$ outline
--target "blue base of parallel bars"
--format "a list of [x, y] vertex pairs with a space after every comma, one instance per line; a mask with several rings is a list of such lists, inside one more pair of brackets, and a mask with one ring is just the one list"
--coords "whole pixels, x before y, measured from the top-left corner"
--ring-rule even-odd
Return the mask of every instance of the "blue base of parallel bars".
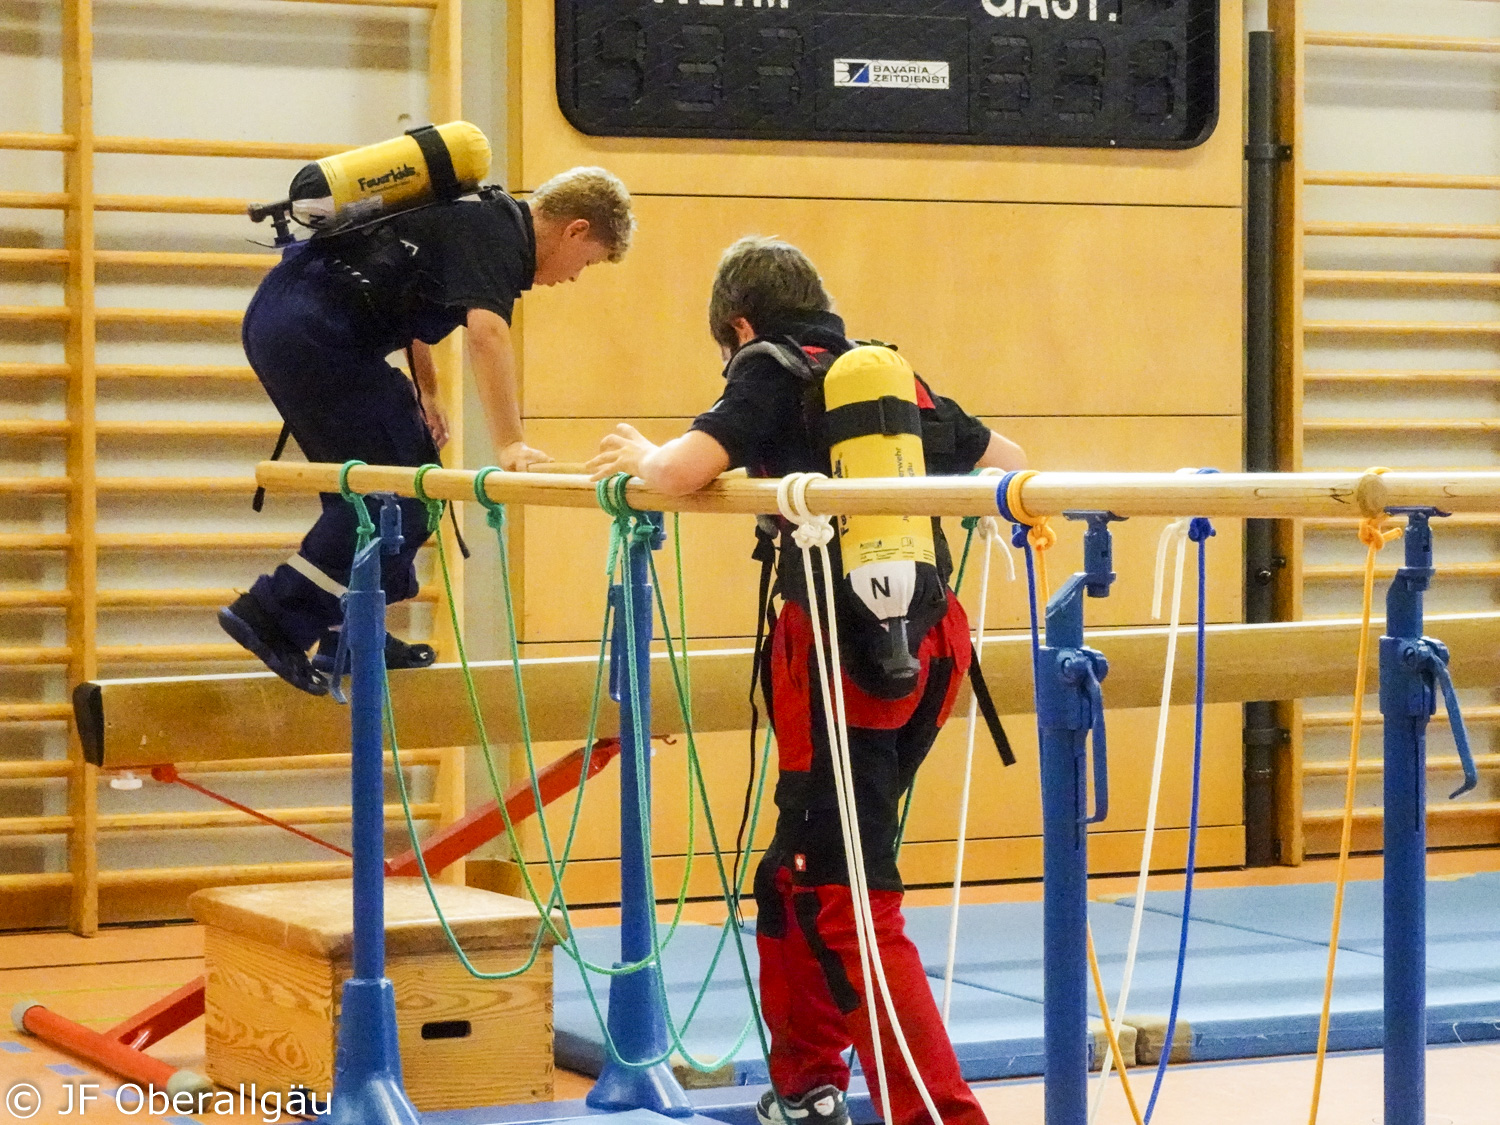
[[385, 600], [380, 581], [381, 552], [393, 553], [400, 548], [400, 512], [392, 496], [381, 500], [381, 537], [365, 547], [353, 561], [349, 590], [344, 596], [344, 637], [350, 654], [351, 784], [353, 871], [353, 976], [343, 987], [332, 1098], [328, 1114], [319, 1120], [330, 1125], [419, 1125], [422, 1119], [403, 1089], [393, 986], [385, 976], [384, 877], [384, 774], [383, 751]]
[[1436, 706], [1436, 690], [1425, 667], [1412, 659], [1413, 647], [1423, 643], [1423, 594], [1433, 577], [1430, 512], [1410, 511], [1405, 543], [1405, 561], [1388, 590], [1386, 634], [1380, 640], [1380, 702], [1384, 722], [1383, 817], [1384, 975], [1384, 1125], [1425, 1125], [1426, 985], [1426, 725]]
[[[692, 1116], [685, 1118], [668, 1118], [653, 1112], [642, 1110], [608, 1113], [591, 1108], [586, 1101], [575, 1101], [514, 1105], [428, 1113], [423, 1116], [423, 1125], [556, 1125], [571, 1121], [599, 1122], [606, 1116], [611, 1125], [665, 1125], [669, 1122], [692, 1125], [757, 1125], [756, 1107], [760, 1097], [769, 1088], [763, 1085], [726, 1087], [689, 1091], [685, 1094]], [[875, 1114], [864, 1078], [855, 1076], [848, 1091], [848, 1107], [853, 1125], [878, 1125], [881, 1119]]]
[[396, 1024], [394, 988], [388, 978], [372, 980], [350, 979], [343, 986], [335, 1083], [329, 1113], [318, 1121], [331, 1125], [419, 1125], [422, 1119], [403, 1089]]
[[[1082, 680], [1067, 670], [1099, 656], [1084, 648], [1084, 596], [1106, 597], [1114, 579], [1109, 522], [1115, 518], [1106, 513], [1068, 513], [1068, 518], [1087, 518], [1089, 526], [1084, 538], [1085, 571], [1072, 576], [1046, 607], [1045, 639], [1037, 658], [1035, 674], [1039, 733], [1044, 859], [1043, 913], [1044, 949], [1043, 1015], [1045, 1054], [1045, 1125], [1086, 1125], [1088, 1118], [1088, 1081], [1091, 1042], [1088, 1028], [1087, 889], [1088, 775], [1086, 770], [1088, 735], [1094, 724], [1090, 698]], [[1107, 781], [1095, 795], [1101, 811], [1107, 807]], [[1095, 668], [1101, 680], [1105, 671], [1101, 658]]]
[[[649, 727], [651, 712], [650, 652], [654, 611], [648, 552], [662, 545], [660, 531], [649, 543], [627, 538], [624, 584], [610, 588], [615, 620], [611, 638], [611, 697], [619, 703], [621, 750], [621, 947], [619, 964], [636, 964], [651, 955], [655, 939], [655, 907], [647, 876], [650, 857], [644, 853], [641, 831], [641, 810], [649, 810], [651, 796]], [[667, 1055], [668, 1039], [660, 966], [654, 965], [627, 975], [609, 978], [607, 1030], [619, 1056], [627, 1060], [655, 1059]], [[647, 1110], [676, 1120], [695, 1116], [687, 1095], [665, 1060], [644, 1069], [609, 1061], [585, 1101], [595, 1111]], [[631, 651], [626, 623], [627, 597], [635, 626], [635, 648]], [[641, 745], [636, 732], [637, 705], [646, 725], [646, 744]], [[638, 697], [630, 691], [633, 666]]]

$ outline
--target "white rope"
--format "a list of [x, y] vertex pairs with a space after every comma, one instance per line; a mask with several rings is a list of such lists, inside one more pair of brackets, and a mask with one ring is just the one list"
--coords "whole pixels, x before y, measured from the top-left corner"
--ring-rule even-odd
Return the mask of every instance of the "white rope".
[[[1178, 638], [1181, 625], [1181, 599], [1190, 519], [1182, 518], [1165, 527], [1158, 544], [1153, 595], [1153, 619], [1160, 620], [1167, 551], [1175, 540], [1176, 552], [1165, 665], [1140, 870], [1137, 881], [1131, 927], [1120, 992], [1112, 1018], [1116, 1038], [1124, 1024], [1138, 953], [1156, 830]], [[1111, 1054], [1106, 1053], [1089, 1112], [1089, 1121], [1092, 1125], [1102, 1103], [1113, 1061]]]
[[[795, 525], [794, 540], [801, 549], [811, 622], [850, 885], [881, 1103], [888, 1117], [891, 1107], [874, 986], [878, 985], [895, 1040], [915, 1086], [935, 1125], [944, 1123], [915, 1062], [899, 1020], [883, 966], [870, 899], [859, 826], [849, 745], [836, 610], [836, 588], [828, 548], [833, 536], [830, 516], [813, 514], [806, 505], [806, 488], [815, 479], [825, 479], [823, 474], [807, 473], [784, 478], [778, 486], [778, 505], [784, 518]], [[813, 550], [820, 552], [828, 620], [828, 643], [826, 652], [812, 559]]]
[[[956, 950], [959, 928], [972, 778], [978, 721], [978, 697], [971, 695], [969, 708], [965, 762], [958, 817], [955, 865], [950, 905], [948, 939], [942, 1000], [942, 1018], [946, 1029], [949, 1025], [956, 960]], [[981, 521], [976, 530], [984, 549], [973, 658], [977, 665], [981, 660], [986, 639], [986, 616], [993, 550], [998, 541], [1000, 552], [1008, 562], [1012, 583], [1016, 575], [1013, 555], [1004, 545], [1003, 533], [997, 519], [990, 517]]]

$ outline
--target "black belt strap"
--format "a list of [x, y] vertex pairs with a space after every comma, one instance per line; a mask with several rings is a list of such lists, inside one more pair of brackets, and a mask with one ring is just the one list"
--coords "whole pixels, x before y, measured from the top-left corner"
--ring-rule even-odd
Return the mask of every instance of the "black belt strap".
[[436, 126], [429, 124], [406, 131], [414, 139], [422, 152], [427, 168], [431, 188], [434, 196], [441, 200], [457, 199], [464, 192], [457, 178], [451, 155]]
[[920, 410], [914, 402], [894, 396], [884, 396], [879, 399], [855, 402], [827, 411], [823, 420], [823, 440], [830, 446], [852, 438], [870, 435], [894, 436], [899, 434], [922, 435], [922, 423]]
[[979, 709], [985, 721], [1003, 764], [1008, 767], [1016, 764], [1016, 759], [1007, 735], [1003, 727], [981, 670], [977, 653], [971, 645], [971, 658], [969, 666], [969, 679]]
[[[425, 427], [427, 423], [421, 386], [417, 376], [414, 345], [409, 343], [405, 349], [410, 377], [412, 382], [418, 407], [420, 423]], [[471, 552], [465, 541], [457, 521], [455, 505], [449, 504], [448, 509], [455, 536], [455, 541], [463, 559], [468, 560], [471, 556]], [[437, 449], [436, 440], [432, 438], [433, 462], [440, 460], [441, 451]]]
[[[279, 461], [285, 450], [290, 434], [289, 427], [284, 421], [270, 458], [272, 462]], [[252, 510], [258, 513], [262, 511], [266, 494], [265, 486], [258, 486], [252, 500]]]

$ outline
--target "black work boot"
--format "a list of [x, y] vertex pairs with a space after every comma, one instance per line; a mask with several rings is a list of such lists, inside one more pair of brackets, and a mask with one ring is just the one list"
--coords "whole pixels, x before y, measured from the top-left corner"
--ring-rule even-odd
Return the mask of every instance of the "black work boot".
[[276, 622], [250, 594], [243, 594], [230, 606], [220, 609], [217, 619], [224, 631], [239, 644], [264, 662], [267, 668], [298, 689], [313, 695], [324, 695], [328, 691], [326, 680]]
[[[387, 670], [403, 670], [429, 667], [436, 661], [436, 651], [431, 645], [423, 643], [409, 644], [387, 632], [384, 647], [385, 663]], [[312, 659], [312, 667], [325, 677], [330, 678], [334, 675], [334, 664], [341, 633], [339, 629], [331, 629], [321, 638], [315, 654]]]

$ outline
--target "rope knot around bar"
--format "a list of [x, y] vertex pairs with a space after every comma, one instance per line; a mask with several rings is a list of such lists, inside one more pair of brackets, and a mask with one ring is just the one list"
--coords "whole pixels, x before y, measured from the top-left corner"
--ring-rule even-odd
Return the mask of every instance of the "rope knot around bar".
[[506, 521], [506, 508], [504, 504], [491, 498], [486, 491], [486, 482], [489, 476], [503, 470], [496, 466], [487, 466], [477, 471], [473, 484], [473, 489], [477, 502], [486, 510], [486, 520], [489, 527], [497, 532], [503, 531]]
[[354, 509], [358, 523], [358, 535], [356, 552], [379, 535], [378, 530], [369, 512], [368, 505], [364, 496], [353, 491], [347, 481], [352, 468], [366, 466], [366, 462], [356, 459], [351, 459], [342, 465], [339, 476], [339, 490], [342, 496]]
[[826, 547], [833, 539], [832, 517], [814, 513], [807, 507], [806, 490], [812, 482], [828, 479], [823, 473], [791, 473], [778, 482], [777, 495], [778, 507], [783, 518], [794, 525], [793, 539], [797, 545], [805, 551], [815, 547]]
[[1026, 509], [1022, 500], [1022, 490], [1027, 482], [1040, 474], [1034, 470], [1023, 470], [1006, 473], [997, 485], [996, 500], [1000, 514], [1011, 523], [1022, 525], [1028, 529], [1026, 540], [1036, 552], [1045, 552], [1057, 544], [1057, 535], [1051, 526], [1047, 516], [1033, 514]]
[[446, 501], [435, 499], [428, 495], [424, 486], [424, 478], [430, 470], [442, 468], [439, 464], [429, 463], [417, 468], [413, 482], [413, 494], [425, 507], [427, 518], [427, 531], [434, 534], [439, 528], [446, 505]]
[[[1404, 533], [1400, 527], [1392, 527], [1389, 523], [1389, 517], [1382, 506], [1377, 515], [1368, 515], [1360, 522], [1358, 536], [1361, 543], [1376, 550], [1397, 539], [1401, 538]], [[1366, 478], [1376, 478], [1391, 471], [1383, 467], [1373, 467], [1367, 471]]]
[[596, 497], [601, 508], [614, 520], [619, 534], [639, 542], [648, 542], [656, 536], [659, 529], [648, 513], [634, 508], [627, 499], [627, 488], [632, 478], [630, 473], [620, 472], [596, 483]]

